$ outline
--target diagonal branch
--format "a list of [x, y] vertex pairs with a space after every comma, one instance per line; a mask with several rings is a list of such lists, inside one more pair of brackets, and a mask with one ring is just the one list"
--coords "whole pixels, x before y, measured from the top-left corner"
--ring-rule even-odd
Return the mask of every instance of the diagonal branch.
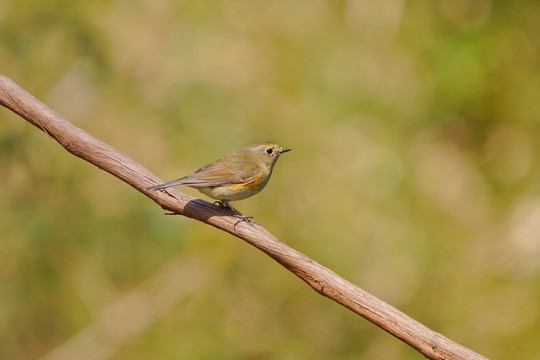
[[308, 284], [316, 291], [342, 305], [405, 342], [430, 359], [450, 359], [477, 360], [486, 358], [430, 329], [381, 300], [351, 283], [313, 260], [283, 243], [262, 227], [257, 225], [241, 223], [234, 229], [234, 224], [237, 220], [230, 211], [222, 209], [207, 202], [187, 195], [176, 189], [166, 189], [166, 191], [145, 191], [147, 187], [162, 182], [158, 177], [131, 158], [72, 124], [17, 85], [10, 79], [0, 74], [0, 104], [16, 113], [43, 131], [60, 143], [66, 150], [108, 172], [127, 183], [153, 200], [164, 209], [198, 220], [234, 235], [261, 250]]

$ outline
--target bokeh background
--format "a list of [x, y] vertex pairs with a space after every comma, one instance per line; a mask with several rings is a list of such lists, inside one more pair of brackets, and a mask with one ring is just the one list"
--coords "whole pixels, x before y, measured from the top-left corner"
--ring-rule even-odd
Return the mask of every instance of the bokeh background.
[[[260, 195], [236, 204], [282, 240], [438, 332], [492, 359], [540, 359], [540, 77], [540, 2], [480, 0], [431, 1], [305, 0], [281, 1], [120, 0], [76, 1], [4, 0], [0, 2], [0, 70], [73, 123], [124, 152], [167, 181], [184, 175], [228, 152], [266, 139], [294, 149], [279, 160], [271, 182]], [[424, 359], [420, 354], [373, 325], [319, 295], [263, 254], [229, 235], [183, 217], [166, 217], [158, 206], [122, 182], [71, 155], [37, 129], [4, 108], [0, 113], [0, 359]]]

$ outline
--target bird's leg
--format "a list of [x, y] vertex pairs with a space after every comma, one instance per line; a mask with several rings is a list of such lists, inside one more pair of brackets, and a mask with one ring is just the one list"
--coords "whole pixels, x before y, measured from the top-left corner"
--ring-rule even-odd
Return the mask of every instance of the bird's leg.
[[232, 210], [232, 208], [227, 200], [224, 200], [220, 201], [216, 201], [212, 204], [217, 205], [222, 208], [226, 208]]
[[256, 224], [261, 225], [260, 223], [253, 221], [253, 217], [249, 216], [246, 216], [243, 214], [238, 210], [231, 205], [228, 200], [224, 199], [223, 200], [214, 202], [214, 204], [216, 204], [220, 206], [221, 207], [229, 209], [236, 213], [240, 216], [240, 219], [234, 223], [233, 227], [235, 228], [236, 226], [237, 225], [243, 221], [250, 224]]

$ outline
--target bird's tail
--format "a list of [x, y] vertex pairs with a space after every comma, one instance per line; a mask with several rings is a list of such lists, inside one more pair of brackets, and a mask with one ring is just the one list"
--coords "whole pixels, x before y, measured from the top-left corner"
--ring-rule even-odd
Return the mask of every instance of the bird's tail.
[[170, 182], [165, 183], [152, 186], [147, 188], [146, 190], [151, 191], [158, 190], [175, 186], [180, 185], [184, 184], [183, 183], [182, 179], [178, 179]]

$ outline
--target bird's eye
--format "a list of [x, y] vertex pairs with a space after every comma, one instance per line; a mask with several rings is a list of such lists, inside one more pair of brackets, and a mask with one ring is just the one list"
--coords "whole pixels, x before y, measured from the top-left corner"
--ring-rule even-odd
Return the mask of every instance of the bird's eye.
[[266, 151], [267, 154], [271, 155], [273, 153], [273, 149], [271, 148], [267, 148]]

